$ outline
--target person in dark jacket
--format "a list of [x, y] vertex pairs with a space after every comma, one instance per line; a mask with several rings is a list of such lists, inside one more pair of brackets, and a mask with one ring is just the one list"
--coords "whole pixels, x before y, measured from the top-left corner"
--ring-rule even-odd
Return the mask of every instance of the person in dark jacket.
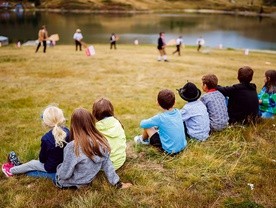
[[235, 84], [231, 86], [221, 87], [223, 86], [217, 86], [217, 88], [224, 96], [228, 97], [228, 108], [229, 120], [229, 124], [233, 124], [237, 123], [244, 124], [254, 123], [258, 115], [258, 98], [256, 89], [256, 85], [254, 83], [250, 83], [252, 80], [254, 72], [249, 66], [243, 66], [238, 71], [238, 76], [239, 84]]
[[164, 32], [160, 32], [159, 35], [159, 37], [157, 43], [157, 45], [158, 43], [157, 48], [160, 54], [158, 57], [158, 61], [161, 61], [163, 57], [163, 60], [166, 62], [168, 62], [166, 53], [165, 49], [166, 45], [165, 41]]
[[41, 141], [41, 147], [39, 155], [39, 160], [32, 160], [22, 165], [16, 155], [13, 151], [9, 154], [8, 158], [9, 162], [2, 165], [2, 170], [7, 177], [9, 177], [18, 174], [27, 173], [28, 176], [49, 178], [53, 180], [55, 175], [57, 166], [63, 161], [63, 150], [69, 140], [69, 129], [64, 126], [66, 120], [61, 109], [55, 106], [48, 106], [44, 111], [42, 117], [44, 125], [50, 129], [47, 133], [42, 136]]

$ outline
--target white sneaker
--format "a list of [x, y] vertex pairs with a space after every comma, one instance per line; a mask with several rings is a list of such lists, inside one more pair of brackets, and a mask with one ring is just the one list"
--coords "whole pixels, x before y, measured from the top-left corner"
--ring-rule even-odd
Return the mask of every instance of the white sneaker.
[[136, 144], [140, 144], [149, 145], [150, 141], [149, 143], [149, 140], [143, 140], [142, 135], [139, 135], [134, 137], [134, 141]]

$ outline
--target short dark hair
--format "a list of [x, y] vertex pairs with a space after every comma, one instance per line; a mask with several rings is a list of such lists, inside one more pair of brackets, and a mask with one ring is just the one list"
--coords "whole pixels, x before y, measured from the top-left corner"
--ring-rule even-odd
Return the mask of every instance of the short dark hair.
[[208, 74], [202, 77], [202, 82], [204, 85], [205, 83], [209, 90], [210, 89], [214, 89], [216, 88], [218, 83], [218, 79], [216, 75], [212, 74]]
[[171, 90], [165, 89], [163, 90], [161, 90], [158, 94], [158, 95], [157, 99], [159, 104], [162, 108], [167, 110], [173, 107], [175, 103], [175, 95]]
[[247, 66], [243, 66], [245, 67], [241, 67], [238, 71], [238, 80], [242, 83], [250, 83], [253, 77], [254, 72], [251, 67]]
[[109, 100], [105, 98], [101, 98], [101, 99], [95, 101], [92, 108], [92, 113], [95, 118], [99, 121], [107, 117], [115, 116], [114, 115], [114, 108], [112, 104]]

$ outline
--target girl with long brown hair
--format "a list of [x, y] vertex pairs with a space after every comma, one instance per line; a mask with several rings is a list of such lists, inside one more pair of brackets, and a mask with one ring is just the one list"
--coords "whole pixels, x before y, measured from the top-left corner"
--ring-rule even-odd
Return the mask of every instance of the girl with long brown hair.
[[117, 188], [127, 188], [132, 185], [129, 183], [121, 183], [119, 177], [116, 173], [109, 157], [110, 152], [110, 148], [108, 142], [102, 134], [96, 129], [95, 124], [95, 120], [93, 116], [90, 112], [83, 108], [76, 108], [71, 117], [71, 128], [70, 126], [71, 134], [71, 142], [67, 144], [64, 150], [64, 162], [57, 167], [56, 181], [55, 182], [57, 186], [61, 188], [72, 187], [79, 187], [90, 184], [100, 170], [103, 170], [106, 175], [109, 182]]

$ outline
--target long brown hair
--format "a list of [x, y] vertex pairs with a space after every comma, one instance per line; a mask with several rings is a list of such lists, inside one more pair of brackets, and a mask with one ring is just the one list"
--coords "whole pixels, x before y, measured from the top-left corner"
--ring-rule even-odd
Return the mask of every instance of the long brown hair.
[[276, 70], [267, 70], [265, 73], [265, 74], [267, 81], [264, 86], [267, 87], [267, 92], [276, 93]]
[[79, 149], [81, 149], [84, 154], [88, 157], [92, 159], [95, 155], [99, 156], [103, 156], [103, 152], [107, 152], [106, 151], [110, 153], [110, 147], [105, 137], [96, 129], [95, 124], [95, 120], [93, 116], [90, 112], [83, 108], [79, 108], [75, 109], [71, 117], [70, 136], [72, 141], [73, 139], [75, 144], [74, 150], [76, 155], [79, 156]]

